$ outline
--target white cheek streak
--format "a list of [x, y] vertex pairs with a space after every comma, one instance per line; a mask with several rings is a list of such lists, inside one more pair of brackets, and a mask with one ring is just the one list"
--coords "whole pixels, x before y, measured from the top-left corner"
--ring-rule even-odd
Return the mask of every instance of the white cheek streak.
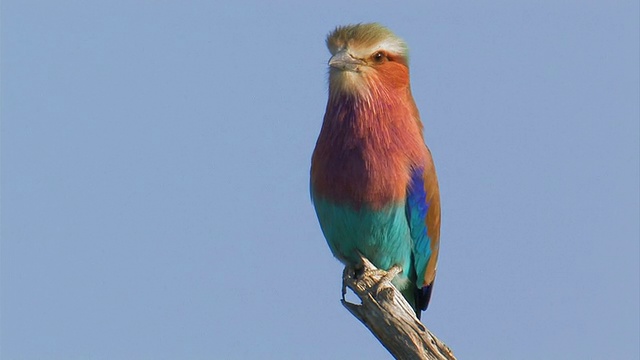
[[376, 46], [375, 50], [383, 50], [393, 54], [404, 54], [407, 52], [407, 48], [405, 44], [399, 40], [393, 39], [388, 39], [381, 42]]

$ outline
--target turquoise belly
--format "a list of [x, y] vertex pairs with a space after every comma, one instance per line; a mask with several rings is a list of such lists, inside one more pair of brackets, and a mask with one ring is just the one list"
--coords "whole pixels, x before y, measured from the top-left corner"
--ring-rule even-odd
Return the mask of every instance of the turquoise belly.
[[394, 204], [380, 210], [374, 210], [364, 207], [358, 210], [346, 205], [338, 205], [323, 199], [314, 198], [314, 204], [323, 233], [334, 256], [347, 265], [357, 265], [359, 261], [358, 252], [367, 258], [378, 268], [386, 270], [397, 264], [403, 268], [403, 273], [398, 276], [394, 282], [398, 288], [405, 288], [408, 283], [409, 278], [406, 274], [412, 274], [412, 241], [403, 203]]

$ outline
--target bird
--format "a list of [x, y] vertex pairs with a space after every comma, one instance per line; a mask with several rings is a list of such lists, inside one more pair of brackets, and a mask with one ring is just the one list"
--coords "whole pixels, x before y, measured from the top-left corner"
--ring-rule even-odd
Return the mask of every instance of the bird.
[[410, 83], [408, 50], [407, 43], [386, 27], [377, 23], [361, 23], [337, 27], [327, 35], [326, 44], [331, 56], [328, 62], [328, 99], [322, 125], [311, 159], [310, 180], [311, 199], [323, 234], [333, 255], [346, 266], [356, 269], [362, 266], [361, 254], [379, 269], [386, 270], [398, 267], [402, 270], [392, 279], [392, 283], [414, 309], [418, 319], [429, 304], [436, 275], [440, 236], [441, 214], [439, 185], [431, 152], [425, 143], [419, 112], [412, 95]]

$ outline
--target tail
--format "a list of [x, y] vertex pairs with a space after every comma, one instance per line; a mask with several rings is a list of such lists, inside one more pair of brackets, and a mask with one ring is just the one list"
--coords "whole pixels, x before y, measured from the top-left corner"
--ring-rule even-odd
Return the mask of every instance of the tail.
[[420, 289], [415, 289], [415, 309], [417, 318], [420, 319], [421, 317], [421, 312], [426, 310], [430, 301], [431, 296], [434, 283], [434, 282]]

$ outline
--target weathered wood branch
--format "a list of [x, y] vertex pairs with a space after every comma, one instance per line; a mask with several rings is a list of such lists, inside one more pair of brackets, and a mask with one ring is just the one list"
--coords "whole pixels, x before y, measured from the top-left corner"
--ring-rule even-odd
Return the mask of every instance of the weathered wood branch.
[[[371, 331], [387, 350], [397, 359], [455, 360], [455, 357], [450, 349], [423, 325], [417, 318], [413, 309], [391, 282], [399, 269], [395, 268], [388, 272], [378, 269], [366, 259], [362, 258], [364, 266], [364, 273], [356, 275], [352, 269], [346, 267], [343, 276], [343, 295], [342, 304]], [[344, 297], [347, 287], [353, 291], [361, 300], [361, 304], [348, 303]]]

